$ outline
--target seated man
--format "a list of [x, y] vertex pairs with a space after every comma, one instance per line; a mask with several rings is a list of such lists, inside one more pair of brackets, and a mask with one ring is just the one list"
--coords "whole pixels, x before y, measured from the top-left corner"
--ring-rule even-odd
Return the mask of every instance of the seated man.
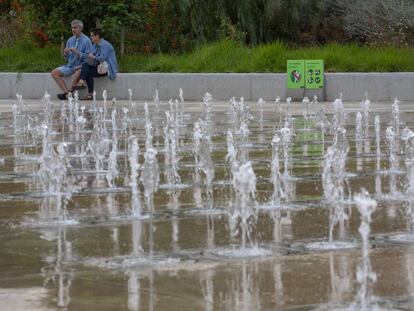
[[[57, 95], [59, 99], [66, 99], [68, 92], [73, 91], [74, 87], [79, 80], [80, 72], [80, 68], [83, 62], [90, 51], [92, 46], [90, 39], [82, 33], [83, 27], [82, 21], [78, 20], [72, 20], [71, 25], [73, 36], [68, 39], [66, 46], [63, 52], [64, 57], [67, 59], [67, 64], [59, 67], [53, 70], [51, 74], [53, 78], [61, 89], [62, 89], [63, 93]], [[62, 77], [71, 75], [75, 74], [72, 84], [70, 91], [66, 85]]]
[[108, 76], [111, 80], [115, 79], [117, 72], [117, 63], [115, 50], [111, 44], [101, 37], [101, 31], [99, 28], [95, 28], [91, 30], [91, 39], [93, 43], [92, 52], [87, 55], [86, 61], [82, 64], [79, 83], [74, 88], [79, 89], [88, 88], [88, 94], [80, 99], [83, 100], [93, 100], [94, 84], [94, 77]]

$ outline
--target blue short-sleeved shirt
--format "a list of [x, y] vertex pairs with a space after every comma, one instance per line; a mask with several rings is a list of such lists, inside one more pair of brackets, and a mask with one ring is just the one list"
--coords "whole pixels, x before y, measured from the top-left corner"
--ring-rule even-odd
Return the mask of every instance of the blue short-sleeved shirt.
[[66, 66], [72, 68], [80, 67], [87, 56], [91, 49], [92, 45], [90, 38], [85, 35], [86, 34], [81, 33], [80, 37], [73, 36], [68, 39], [66, 44], [66, 48], [70, 48], [73, 47], [77, 49], [80, 53], [80, 55], [75, 54], [71, 52], [68, 53], [67, 58], [67, 62]]

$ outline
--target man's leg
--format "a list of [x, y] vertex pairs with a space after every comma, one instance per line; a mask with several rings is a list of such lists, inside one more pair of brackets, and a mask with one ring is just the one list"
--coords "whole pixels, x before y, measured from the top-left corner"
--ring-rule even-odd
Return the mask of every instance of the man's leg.
[[70, 92], [71, 90], [72, 92], [75, 88], [75, 87], [78, 83], [80, 79], [81, 69], [82, 68], [80, 68], [76, 70], [73, 76], [72, 84]]
[[64, 93], [62, 94], [66, 94], [68, 93], [68, 89], [62, 77], [72, 75], [74, 72], [73, 68], [70, 67], [66, 65], [64, 65], [54, 69], [51, 73], [51, 74], [53, 78], [61, 89], [62, 89]]
[[67, 94], [68, 90], [67, 87], [62, 77], [65, 75], [57, 68], [50, 73], [55, 81], [65, 94], [66, 92]]
[[91, 94], [93, 94], [94, 88], [94, 79], [92, 78], [102, 77], [107, 76], [107, 73], [103, 74], [99, 74], [97, 70], [97, 66], [93, 66], [95, 67], [91, 67], [90, 71], [91, 83], [90, 81], [91, 87], [91, 91], [88, 92]]
[[[83, 100], [91, 100], [94, 92], [94, 77], [99, 77], [106, 76], [106, 74], [99, 74], [97, 71], [97, 66], [90, 66], [86, 64], [84, 64], [82, 67], [80, 79], [86, 82], [86, 83], [88, 87], [88, 94], [82, 98], [80, 99]], [[85, 66], [84, 65], [87, 66], [87, 69], [83, 67]]]
[[[88, 89], [89, 93], [91, 93], [90, 89], [92, 89], [92, 93], [93, 91], [93, 79], [91, 75], [91, 72], [92, 66], [86, 63], [83, 63], [82, 66], [80, 76], [80, 80], [82, 80], [86, 82]], [[92, 79], [92, 83], [91, 81]]]
[[94, 77], [98, 77], [102, 76], [97, 72], [97, 66], [92, 66], [94, 67], [90, 67], [90, 72], [89, 77], [90, 81], [88, 83], [88, 89], [90, 94], [93, 94], [94, 90]]

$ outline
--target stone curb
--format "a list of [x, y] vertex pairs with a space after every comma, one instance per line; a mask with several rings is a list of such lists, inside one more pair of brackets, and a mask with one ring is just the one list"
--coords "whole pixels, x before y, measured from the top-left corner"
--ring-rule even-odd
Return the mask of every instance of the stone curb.
[[[109, 98], [128, 99], [128, 89], [132, 89], [134, 100], [148, 100], [153, 98], [155, 90], [159, 89], [159, 96], [162, 101], [178, 98], [179, 87], [183, 89], [185, 99], [195, 101], [201, 100], [204, 94], [209, 91], [215, 100], [228, 100], [233, 96], [238, 98], [243, 97], [251, 102], [261, 98], [268, 101], [272, 101], [278, 96], [284, 101], [288, 95], [299, 98], [306, 94], [311, 97], [312, 93], [302, 91], [294, 92], [286, 89], [286, 74], [258, 73], [120, 73], [114, 81], [104, 78], [95, 79], [95, 88], [100, 99], [103, 90], [107, 89]], [[413, 100], [414, 96], [414, 73], [408, 72], [400, 73], [325, 73], [325, 88], [317, 93], [320, 100], [333, 101], [342, 93], [344, 100], [353, 101], [361, 100], [366, 92], [371, 100], [384, 101], [391, 101], [396, 97], [403, 101]], [[25, 99], [40, 99], [46, 91], [54, 97], [60, 92], [49, 73], [0, 73], [0, 99], [14, 98], [16, 93], [22, 94]]]

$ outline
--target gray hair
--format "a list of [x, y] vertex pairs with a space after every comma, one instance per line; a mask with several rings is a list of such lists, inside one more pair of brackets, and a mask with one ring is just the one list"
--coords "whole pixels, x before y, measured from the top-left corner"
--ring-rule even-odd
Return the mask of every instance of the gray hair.
[[78, 25], [82, 30], [83, 28], [83, 22], [80, 20], [76, 19], [71, 22], [71, 26]]

